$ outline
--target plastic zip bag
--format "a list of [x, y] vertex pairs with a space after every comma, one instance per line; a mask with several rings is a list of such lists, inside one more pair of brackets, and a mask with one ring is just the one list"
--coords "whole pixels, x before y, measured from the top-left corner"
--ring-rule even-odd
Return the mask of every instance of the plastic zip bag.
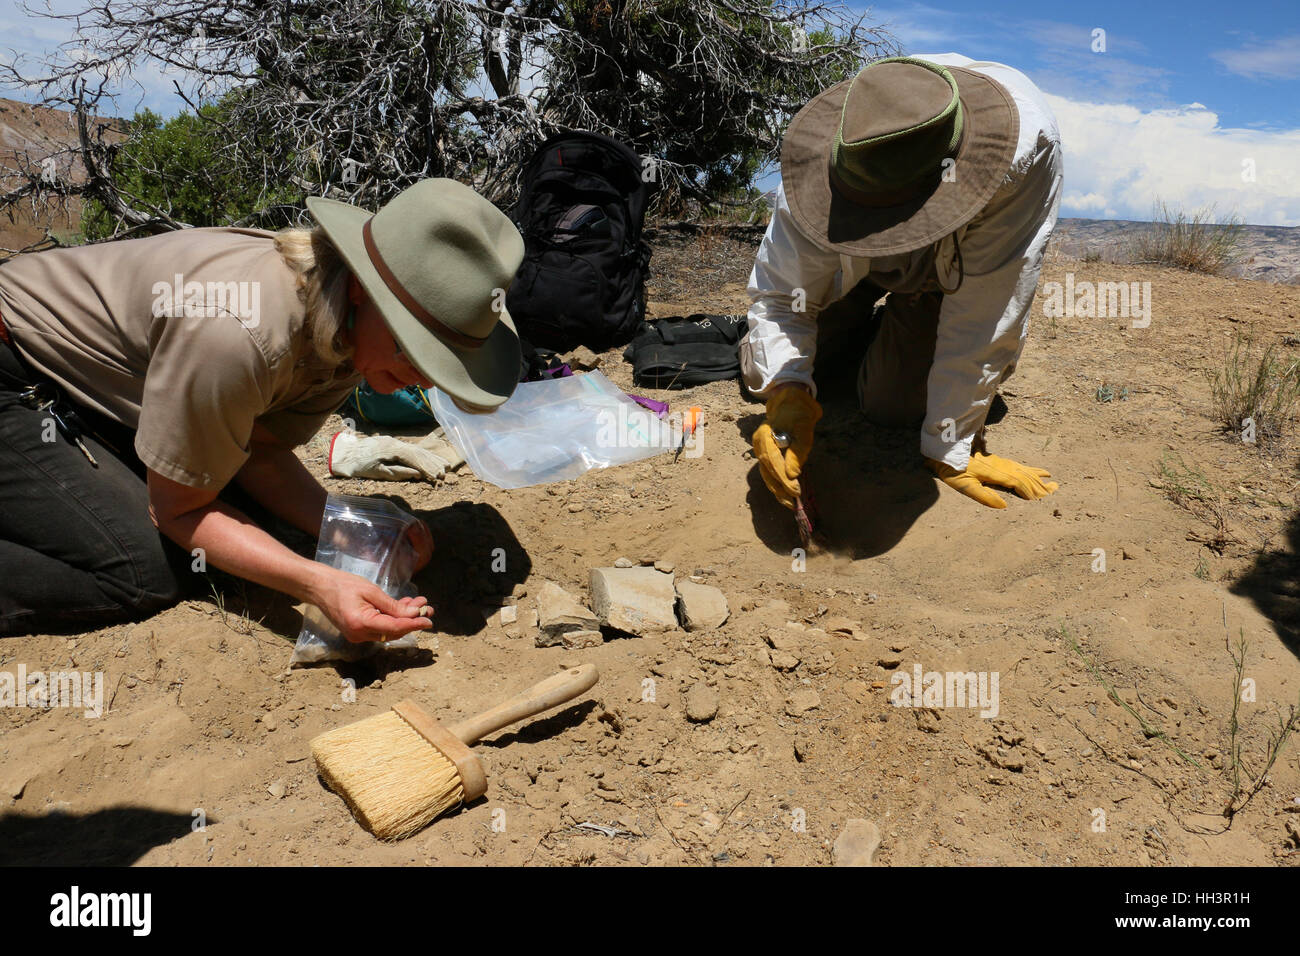
[[671, 424], [634, 402], [597, 370], [587, 374], [519, 384], [511, 398], [490, 414], [475, 414], [462, 411], [437, 388], [429, 389], [431, 404], [446, 434], [479, 479], [506, 489], [571, 479], [591, 469], [628, 463], [676, 449], [681, 437]]
[[[410, 582], [414, 569], [414, 549], [404, 543], [407, 531], [417, 519], [387, 500], [358, 496], [329, 494], [324, 511], [315, 560], [323, 564], [359, 575], [373, 582], [393, 598], [413, 595], [415, 591]], [[415, 631], [393, 641], [354, 643], [343, 637], [318, 607], [308, 604], [305, 609], [303, 623], [290, 664], [309, 663], [328, 660], [352, 661], [369, 656], [381, 650], [418, 647]]]

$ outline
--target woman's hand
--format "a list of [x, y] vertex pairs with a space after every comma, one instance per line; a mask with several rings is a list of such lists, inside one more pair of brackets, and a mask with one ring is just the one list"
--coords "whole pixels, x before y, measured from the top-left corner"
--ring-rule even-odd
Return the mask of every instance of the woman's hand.
[[325, 569], [325, 577], [317, 587], [314, 602], [347, 640], [354, 643], [391, 641], [417, 630], [432, 629], [432, 621], [422, 615], [420, 610], [428, 605], [423, 596], [394, 599], [373, 583], [360, 576], [335, 569]]

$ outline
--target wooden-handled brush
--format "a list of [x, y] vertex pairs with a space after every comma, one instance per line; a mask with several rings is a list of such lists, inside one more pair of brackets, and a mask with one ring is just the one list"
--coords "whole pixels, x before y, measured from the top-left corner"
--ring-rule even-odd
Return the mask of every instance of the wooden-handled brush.
[[310, 743], [318, 772], [330, 789], [342, 796], [359, 823], [381, 840], [397, 840], [410, 836], [442, 814], [485, 793], [486, 781], [481, 761], [469, 748], [484, 736], [577, 697], [595, 685], [599, 676], [594, 664], [582, 664], [547, 679], [483, 713], [448, 727], [440, 724], [411, 700], [400, 701], [389, 711], [320, 735]]

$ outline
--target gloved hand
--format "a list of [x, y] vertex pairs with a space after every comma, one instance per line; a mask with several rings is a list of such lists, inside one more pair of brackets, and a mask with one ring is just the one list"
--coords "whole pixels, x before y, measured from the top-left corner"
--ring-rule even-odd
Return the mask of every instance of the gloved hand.
[[386, 480], [409, 480], [421, 478], [436, 482], [450, 468], [454, 468], [464, 461], [457, 451], [435, 433], [420, 439], [418, 445], [385, 435], [364, 436], [350, 430], [337, 432], [330, 445], [329, 470], [334, 476]]
[[1020, 497], [1031, 500], [1039, 499], [1057, 490], [1058, 486], [1056, 482], [1043, 482], [1041, 478], [1050, 477], [1050, 472], [1044, 469], [1029, 467], [999, 456], [976, 452], [971, 454], [966, 471], [960, 472], [943, 462], [926, 458], [927, 464], [936, 475], [952, 488], [989, 507], [999, 509], [1007, 507], [1005, 501], [987, 485], [994, 485], [1010, 489]]
[[[766, 408], [766, 421], [753, 433], [752, 446], [765, 484], [783, 506], [794, 511], [801, 490], [798, 480], [812, 448], [815, 425], [822, 415], [822, 408], [807, 390], [798, 385], [788, 385], [775, 390], [768, 400]], [[783, 450], [779, 448], [773, 435], [781, 433], [789, 437], [789, 446]]]

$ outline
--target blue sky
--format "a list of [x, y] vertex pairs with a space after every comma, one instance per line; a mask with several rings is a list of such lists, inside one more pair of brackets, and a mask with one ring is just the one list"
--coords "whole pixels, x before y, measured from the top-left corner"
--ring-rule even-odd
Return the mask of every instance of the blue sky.
[[[1001, 61], [1022, 70], [1046, 93], [1060, 123], [1066, 155], [1066, 184], [1062, 216], [1147, 219], [1157, 198], [1188, 210], [1214, 205], [1220, 213], [1235, 212], [1251, 223], [1300, 226], [1300, 0], [1240, 0], [1213, 3], [1208, 0], [1092, 0], [1078, 4], [1016, 3], [1003, 0], [930, 4], [893, 2], [869, 8], [872, 21], [889, 27], [908, 53], [957, 52], [974, 58]], [[66, 24], [28, 17], [8, 4], [0, 14], [0, 55], [41, 55], [69, 37]], [[171, 79], [144, 65], [118, 102], [116, 111], [126, 116], [145, 104], [169, 116], [183, 105], [170, 91]], [[81, 7], [80, 0], [48, 0], [56, 11]], [[1105, 52], [1093, 52], [1093, 30], [1105, 30]], [[1242, 181], [1244, 162], [1254, 163], [1254, 182]], [[30, 98], [11, 89], [1, 95]]]
[[[1215, 205], [1219, 213], [1235, 212], [1252, 223], [1300, 226], [1300, 4], [1297, 0], [1213, 2], [1206, 0], [1097, 0], [1076, 4], [985, 3], [890, 3], [869, 8], [873, 22], [889, 25], [908, 53], [954, 52], [1017, 67], [1046, 93], [1057, 116], [1066, 154], [1066, 185], [1062, 216], [1148, 219], [1156, 197], [1187, 209]], [[1093, 52], [1093, 30], [1105, 30], [1105, 52]], [[1243, 181], [1244, 161], [1253, 160], [1255, 181]]]

